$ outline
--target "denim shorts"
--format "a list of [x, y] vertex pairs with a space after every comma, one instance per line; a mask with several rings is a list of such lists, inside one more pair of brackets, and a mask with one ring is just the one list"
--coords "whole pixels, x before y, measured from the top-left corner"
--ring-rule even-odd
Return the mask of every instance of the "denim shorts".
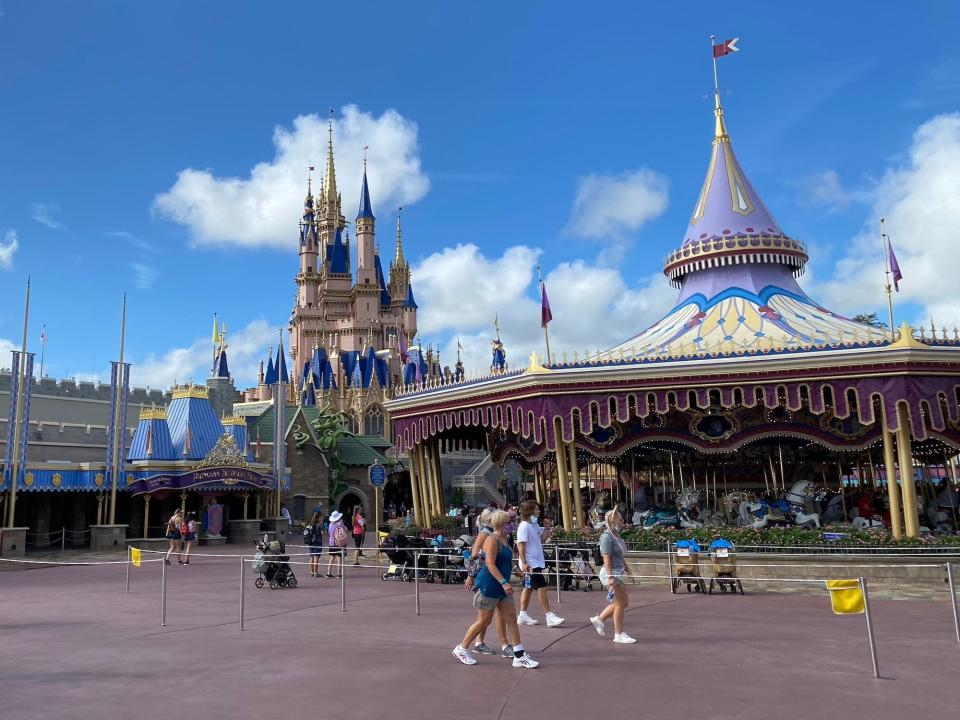
[[[623, 578], [625, 570], [616, 570], [612, 573], [615, 587], [624, 585]], [[599, 570], [598, 574], [601, 584], [606, 588], [610, 576], [607, 574], [605, 566]]]

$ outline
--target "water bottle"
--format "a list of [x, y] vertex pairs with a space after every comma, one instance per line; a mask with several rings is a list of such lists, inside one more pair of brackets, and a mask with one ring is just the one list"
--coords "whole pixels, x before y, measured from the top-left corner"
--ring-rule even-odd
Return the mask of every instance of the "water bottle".
[[531, 589], [532, 585], [532, 579], [530, 573], [525, 573], [523, 580], [523, 587], [526, 589]]
[[607, 602], [609, 603], [613, 601], [615, 596], [614, 590], [612, 588], [608, 590], [607, 595]]

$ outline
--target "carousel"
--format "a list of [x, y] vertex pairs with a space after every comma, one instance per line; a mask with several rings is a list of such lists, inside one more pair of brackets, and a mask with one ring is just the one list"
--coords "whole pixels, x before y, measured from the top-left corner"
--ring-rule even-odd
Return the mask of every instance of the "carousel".
[[938, 496], [956, 478], [953, 460], [960, 445], [960, 341], [956, 330], [875, 327], [835, 314], [810, 298], [797, 282], [809, 260], [805, 244], [784, 232], [762, 201], [734, 154], [719, 95], [715, 93], [715, 129], [706, 177], [681, 244], [666, 259], [663, 272], [680, 293], [673, 309], [650, 327], [608, 350], [540, 360], [534, 353], [525, 369], [508, 370], [502, 343], [496, 345], [490, 375], [461, 382], [431, 382], [399, 388], [387, 406], [398, 453], [409, 454], [415, 517], [423, 525], [444, 511], [443, 487], [438, 471], [441, 452], [462, 447], [486, 448], [498, 464], [514, 459], [530, 474], [530, 491], [547, 506], [555, 504], [557, 523], [569, 530], [589, 522], [584, 510], [598, 490], [606, 490], [629, 509], [675, 508], [679, 523], [728, 522], [762, 526], [773, 519], [819, 527], [823, 493], [838, 495], [841, 520], [849, 519], [844, 493], [868, 488], [886, 501], [880, 515], [895, 537], [913, 537], [936, 522]]

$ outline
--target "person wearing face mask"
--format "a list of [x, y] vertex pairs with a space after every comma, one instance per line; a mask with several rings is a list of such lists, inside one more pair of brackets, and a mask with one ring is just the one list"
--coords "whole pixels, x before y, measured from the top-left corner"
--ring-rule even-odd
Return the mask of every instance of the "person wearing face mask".
[[613, 616], [615, 634], [613, 639], [615, 643], [631, 644], [637, 641], [623, 631], [623, 618], [629, 603], [629, 596], [622, 580], [626, 570], [625, 559], [625, 545], [619, 534], [624, 524], [619, 510], [616, 506], [605, 514], [605, 529], [599, 541], [603, 565], [599, 572], [600, 581], [608, 590], [608, 604], [598, 615], [591, 617], [590, 621], [600, 636], [605, 638], [605, 621]]
[[538, 601], [545, 611], [546, 627], [559, 627], [565, 620], [553, 613], [550, 607], [545, 574], [545, 559], [542, 545], [544, 530], [539, 524], [540, 507], [536, 501], [531, 500], [523, 503], [520, 507], [521, 522], [518, 528], [516, 537], [519, 554], [519, 566], [524, 575], [524, 583], [520, 601], [520, 612], [517, 618], [518, 625], [536, 625], [539, 621], [528, 614], [527, 610], [533, 591], [537, 592]]

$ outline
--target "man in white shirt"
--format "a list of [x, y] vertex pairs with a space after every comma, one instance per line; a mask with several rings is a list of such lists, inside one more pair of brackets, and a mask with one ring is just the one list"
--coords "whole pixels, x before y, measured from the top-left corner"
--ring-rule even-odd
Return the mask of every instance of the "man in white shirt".
[[517, 544], [519, 551], [519, 566], [524, 575], [524, 582], [520, 600], [520, 612], [516, 621], [523, 625], [538, 625], [538, 620], [531, 617], [527, 612], [531, 596], [536, 589], [540, 605], [544, 608], [547, 627], [559, 627], [565, 620], [553, 613], [550, 607], [546, 579], [544, 575], [545, 561], [542, 544], [544, 529], [539, 525], [540, 507], [535, 500], [527, 500], [520, 507], [521, 522], [517, 530]]

